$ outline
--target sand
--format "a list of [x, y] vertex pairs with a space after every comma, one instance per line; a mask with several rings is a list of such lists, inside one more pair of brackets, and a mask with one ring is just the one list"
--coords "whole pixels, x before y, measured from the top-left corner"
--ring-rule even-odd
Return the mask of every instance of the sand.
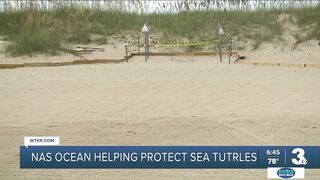
[[[266, 170], [185, 170], [38, 170], [19, 170], [19, 146], [23, 144], [23, 136], [51, 135], [60, 136], [61, 145], [320, 145], [320, 113], [319, 109], [320, 97], [320, 69], [306, 68], [264, 67], [219, 63], [217, 58], [211, 57], [160, 57], [152, 57], [146, 64], [142, 57], [135, 57], [128, 63], [113, 64], [79, 65], [60, 67], [5, 69], [0, 70], [0, 175], [1, 179], [220, 179], [253, 179], [266, 179]], [[306, 177], [312, 180], [320, 179], [320, 170], [306, 170]]]
[[311, 40], [294, 46], [290, 44], [286, 46], [282, 44], [271, 44], [269, 43], [261, 45], [260, 49], [254, 50], [249, 50], [251, 49], [239, 51], [239, 54], [246, 56], [245, 61], [252, 62], [262, 62], [281, 63], [304, 64], [320, 64], [320, 48], [319, 41]]

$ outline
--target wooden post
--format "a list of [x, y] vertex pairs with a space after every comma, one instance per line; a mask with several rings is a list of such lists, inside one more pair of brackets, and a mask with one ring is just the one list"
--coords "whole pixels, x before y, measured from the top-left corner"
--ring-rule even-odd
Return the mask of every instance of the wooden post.
[[232, 55], [232, 51], [233, 41], [231, 38], [229, 41], [228, 47], [229, 51], [229, 63], [230, 65], [230, 60]]
[[222, 63], [222, 42], [223, 41], [219, 40], [219, 51], [220, 59], [220, 63]]
[[147, 31], [147, 58], [149, 61], [149, 51], [150, 53], [149, 46], [149, 33]]
[[128, 45], [129, 44], [125, 43], [126, 56], [126, 60], [128, 64]]
[[140, 38], [138, 38], [138, 53], [140, 57]]
[[148, 51], [147, 42], [148, 44], [147, 39], [147, 32], [143, 33], [145, 34], [145, 62], [147, 62], [147, 49]]

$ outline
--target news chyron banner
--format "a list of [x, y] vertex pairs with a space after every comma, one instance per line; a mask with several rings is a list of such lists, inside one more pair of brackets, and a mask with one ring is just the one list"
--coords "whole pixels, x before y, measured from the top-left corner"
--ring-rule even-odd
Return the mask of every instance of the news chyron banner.
[[320, 146], [28, 146], [30, 147], [20, 146], [20, 167], [23, 168], [257, 168], [280, 167], [293, 167], [316, 168], [320, 168]]
[[23, 168], [118, 168], [229, 168], [257, 168], [280, 167], [289, 167], [320, 168], [320, 146], [59, 146], [59, 137], [40, 138], [32, 137], [25, 137], [25, 146], [20, 146], [20, 167]]

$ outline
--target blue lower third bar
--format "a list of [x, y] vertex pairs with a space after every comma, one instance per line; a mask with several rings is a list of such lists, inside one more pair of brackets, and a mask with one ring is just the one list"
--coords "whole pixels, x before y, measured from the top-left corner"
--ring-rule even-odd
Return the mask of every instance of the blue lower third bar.
[[320, 146], [28, 146], [30, 147], [20, 146], [20, 168], [104, 168], [108, 169], [123, 168], [186, 168], [245, 168], [290, 167], [320, 168]]

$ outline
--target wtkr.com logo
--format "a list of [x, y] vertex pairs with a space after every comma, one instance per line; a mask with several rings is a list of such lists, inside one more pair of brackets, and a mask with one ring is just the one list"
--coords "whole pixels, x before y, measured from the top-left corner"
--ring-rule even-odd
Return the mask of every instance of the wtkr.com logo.
[[59, 145], [60, 141], [60, 138], [56, 136], [27, 136], [29, 137], [24, 137], [24, 144], [26, 147], [31, 146], [52, 146]]
[[[303, 167], [271, 167], [273, 168], [268, 168], [268, 178], [273, 179], [304, 179], [305, 175], [305, 168]], [[307, 165], [307, 160], [305, 157], [305, 151], [301, 148], [296, 148], [292, 150], [292, 153], [295, 157], [291, 159], [292, 164], [297, 165], [303, 165], [301, 166]]]

